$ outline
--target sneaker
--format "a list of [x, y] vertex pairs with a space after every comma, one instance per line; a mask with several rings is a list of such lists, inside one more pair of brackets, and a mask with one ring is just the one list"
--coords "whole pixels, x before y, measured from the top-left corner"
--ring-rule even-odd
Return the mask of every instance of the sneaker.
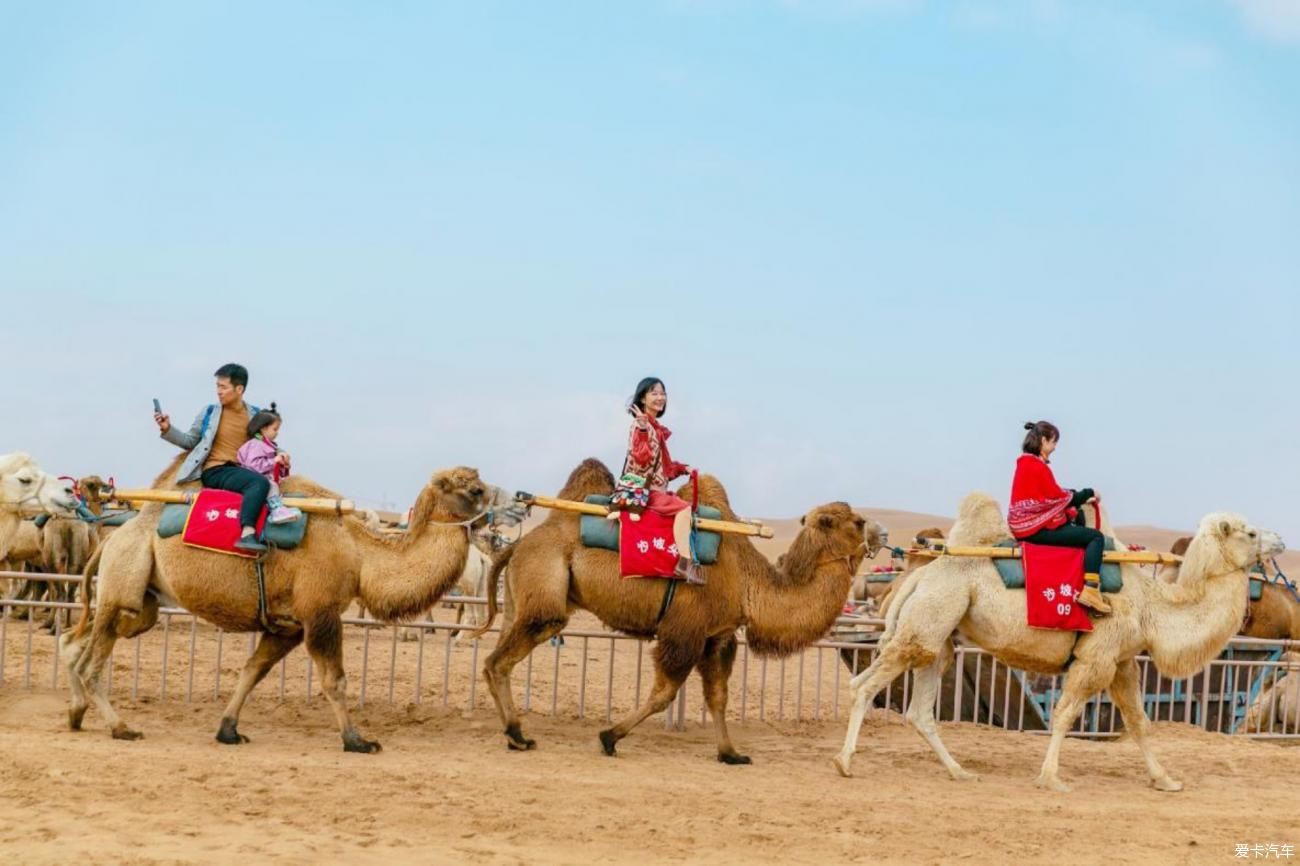
[[255, 535], [245, 535], [236, 541], [233, 546], [238, 550], [252, 552], [263, 552], [267, 550], [267, 546], [257, 539]]
[[276, 525], [296, 522], [303, 515], [300, 509], [281, 505], [273, 509], [268, 517], [268, 522]]

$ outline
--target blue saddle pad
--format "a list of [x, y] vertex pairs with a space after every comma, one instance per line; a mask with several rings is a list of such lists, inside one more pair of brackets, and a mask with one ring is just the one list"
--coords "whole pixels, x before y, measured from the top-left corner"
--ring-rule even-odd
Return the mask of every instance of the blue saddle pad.
[[[266, 524], [262, 536], [263, 541], [280, 549], [288, 550], [298, 547], [304, 538], [309, 515], [304, 512], [295, 522], [282, 524]], [[158, 523], [157, 533], [162, 539], [182, 534], [192, 505], [180, 504], [168, 504], [164, 507]], [[292, 497], [285, 496], [285, 504], [291, 506], [293, 501]]]
[[[580, 521], [580, 537], [584, 546], [615, 551], [619, 551], [619, 522], [593, 515], [582, 515]], [[697, 531], [696, 536], [696, 555], [700, 563], [707, 565], [716, 563], [721, 536], [717, 532]], [[698, 513], [700, 518], [719, 520], [723, 518], [719, 510], [706, 506], [700, 506]], [[590, 504], [596, 504], [608, 507], [610, 503], [610, 496], [590, 495], [584, 500]]]
[[[1023, 589], [1025, 585], [1023, 561], [1018, 558], [994, 558], [993, 562], [1005, 586], [1011, 589]], [[1119, 592], [1123, 586], [1120, 563], [1103, 563], [1100, 574], [1101, 591], [1109, 593]], [[1013, 539], [1007, 539], [990, 546], [1010, 548], [1021, 546]], [[1106, 537], [1104, 550], [1115, 551], [1114, 537]]]

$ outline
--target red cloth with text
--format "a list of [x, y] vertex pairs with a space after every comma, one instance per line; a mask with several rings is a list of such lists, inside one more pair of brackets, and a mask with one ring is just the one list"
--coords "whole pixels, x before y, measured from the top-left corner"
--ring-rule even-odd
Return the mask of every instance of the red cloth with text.
[[674, 518], [647, 508], [640, 516], [640, 520], [634, 522], [626, 510], [620, 514], [620, 539], [619, 543], [620, 573], [622, 577], [674, 577], [679, 554], [673, 538]]
[[[182, 536], [183, 544], [216, 552], [231, 554], [247, 558], [255, 558], [255, 553], [236, 549], [234, 545], [241, 533], [239, 514], [242, 498], [241, 494], [230, 491], [208, 488], [203, 488], [198, 494], [190, 509]], [[269, 511], [263, 506], [256, 525], [257, 536], [261, 536]]]
[[1092, 631], [1092, 624], [1084, 607], [1075, 601], [1084, 584], [1084, 552], [1082, 548], [1069, 548], [1025, 543], [1021, 545], [1027, 604], [1027, 624], [1034, 628], [1070, 631]]

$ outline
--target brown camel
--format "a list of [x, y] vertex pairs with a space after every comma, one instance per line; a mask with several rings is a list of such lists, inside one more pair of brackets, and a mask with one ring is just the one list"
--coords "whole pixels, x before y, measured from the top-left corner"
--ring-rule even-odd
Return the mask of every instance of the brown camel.
[[[314, 517], [299, 549], [270, 554], [264, 566], [268, 612], [273, 623], [286, 623], [262, 635], [225, 710], [216, 739], [222, 743], [237, 744], [249, 741], [236, 730], [240, 711], [250, 691], [291, 649], [304, 642], [320, 673], [323, 690], [336, 716], [346, 751], [376, 752], [380, 744], [364, 739], [350, 721], [346, 706], [346, 682], [342, 659], [342, 614], [355, 599], [363, 602], [371, 614], [388, 622], [404, 619], [428, 609], [454, 584], [463, 570], [469, 545], [463, 523], [480, 513], [485, 489], [476, 470], [461, 467], [435, 473], [416, 500], [409, 530], [397, 537], [374, 533], [359, 518]], [[71, 687], [70, 727], [79, 730], [90, 699], [94, 701], [117, 739], [136, 739], [143, 735], [128, 728], [109, 703], [103, 670], [117, 639], [140, 635], [156, 623], [160, 604], [176, 604], [229, 632], [261, 631], [254, 563], [185, 546], [178, 535], [164, 540], [155, 531], [161, 507], [152, 503], [101, 546], [85, 570], [82, 591], [87, 600], [90, 578], [99, 570], [98, 607], [92, 619], [87, 605], [76, 631], [63, 637], [63, 654]], [[338, 498], [335, 494], [302, 477], [290, 478], [281, 485], [285, 493]]]
[[[1248, 637], [1273, 640], [1285, 639], [1300, 640], [1300, 599], [1288, 586], [1281, 582], [1275, 565], [1270, 561], [1262, 564], [1265, 578], [1259, 599], [1250, 601], [1239, 634]], [[1192, 538], [1184, 537], [1175, 541], [1170, 552], [1180, 555], [1184, 555]], [[1167, 580], [1176, 581], [1178, 572], [1174, 569], [1168, 572]]]
[[[679, 584], [674, 599], [661, 620], [659, 614], [667, 583], [661, 579], [620, 579], [618, 553], [581, 546], [578, 515], [553, 510], [542, 524], [495, 558], [488, 582], [488, 626], [496, 616], [496, 588], [500, 573], [509, 562], [508, 593], [514, 604], [513, 617], [482, 669], [503, 723], [508, 747], [517, 750], [533, 749], [536, 742], [524, 736], [511, 691], [511, 670], [537, 646], [562, 631], [574, 609], [588, 609], [612, 629], [647, 639], [658, 638], [654, 653], [655, 681], [649, 699], [631, 715], [599, 734], [605, 754], [614, 756], [616, 743], [647, 717], [667, 707], [692, 669], [699, 670], [718, 739], [718, 760], [735, 765], [751, 762], [733, 748], [726, 727], [727, 684], [737, 649], [736, 629], [745, 626], [749, 648], [758, 653], [779, 656], [796, 652], [824, 636], [840, 612], [854, 573], [868, 551], [866, 521], [841, 501], [810, 510], [778, 570], [744, 536], [723, 536], [716, 564], [701, 567], [707, 582], [702, 586]], [[580, 501], [589, 494], [611, 494], [614, 477], [601, 462], [590, 458], [575, 468], [558, 497]], [[725, 519], [736, 520], [722, 485], [712, 476], [699, 477], [700, 503], [720, 509]]]

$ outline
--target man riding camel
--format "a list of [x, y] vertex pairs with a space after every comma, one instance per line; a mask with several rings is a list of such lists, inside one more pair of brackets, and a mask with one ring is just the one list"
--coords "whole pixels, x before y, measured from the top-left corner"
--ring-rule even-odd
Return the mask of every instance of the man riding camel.
[[190, 452], [180, 467], [176, 482], [185, 483], [199, 480], [203, 487], [237, 492], [243, 496], [240, 514], [241, 535], [234, 546], [242, 551], [263, 552], [267, 546], [257, 539], [256, 524], [270, 492], [270, 482], [263, 476], [238, 464], [238, 451], [249, 439], [249, 420], [261, 410], [244, 402], [244, 394], [249, 380], [246, 367], [234, 363], [224, 365], [215, 371], [217, 403], [209, 405], [198, 414], [187, 432], [173, 428], [168, 415], [156, 410], [154, 417], [163, 439]]

